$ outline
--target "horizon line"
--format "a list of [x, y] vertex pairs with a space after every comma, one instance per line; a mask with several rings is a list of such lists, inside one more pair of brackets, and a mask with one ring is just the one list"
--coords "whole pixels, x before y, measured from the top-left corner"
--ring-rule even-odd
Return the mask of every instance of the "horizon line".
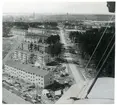
[[27, 14], [34, 14], [37, 15], [35, 14], [48, 15], [79, 15], [77, 14], [82, 15], [86, 15], [84, 14], [93, 15], [115, 15], [115, 13], [67, 13], [69, 12], [65, 13], [38, 13], [34, 12], [30, 13], [26, 12], [28, 13], [1, 13], [4, 15], [8, 15], [6, 14], [11, 15], [9, 14], [13, 15], [17, 15], [20, 14], [18, 15], [24, 14], [22, 15]]

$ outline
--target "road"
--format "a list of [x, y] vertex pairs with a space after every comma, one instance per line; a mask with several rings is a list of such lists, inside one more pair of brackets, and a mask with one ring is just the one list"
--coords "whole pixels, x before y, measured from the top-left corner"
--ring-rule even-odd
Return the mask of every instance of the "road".
[[[75, 64], [70, 64], [69, 62], [69, 67], [72, 72], [72, 73], [77, 84], [80, 82], [85, 82], [85, 78], [80, 71], [80, 69], [79, 71]], [[60, 37], [61, 43], [63, 43], [65, 47], [67, 47], [67, 43], [65, 39], [65, 32], [61, 27], [60, 29]], [[72, 59], [71, 55], [70, 58]]]
[[[68, 90], [68, 91], [65, 92], [62, 96], [56, 103], [57, 104], [70, 104], [71, 102], [71, 104], [75, 101], [71, 99], [69, 98], [71, 97], [75, 97], [82, 98], [83, 96], [83, 99], [85, 95], [84, 92], [87, 93], [85, 92], [87, 88], [86, 89], [88, 82], [85, 78], [81, 72], [77, 67], [76, 64], [73, 64], [69, 63], [68, 65], [68, 69], [70, 69], [74, 77], [74, 79], [76, 83], [77, 84], [72, 85]], [[65, 37], [65, 32], [61, 27], [60, 30], [60, 36], [61, 44], [62, 42], [65, 46], [66, 48], [67, 46], [67, 45]], [[71, 55], [70, 53], [70, 58], [73, 59]]]
[[32, 104], [28, 101], [26, 101], [20, 97], [10, 91], [6, 90], [8, 89], [2, 88], [2, 93], [3, 91], [2, 96], [3, 94], [2, 99], [4, 103], [13, 104]]
[[10, 56], [19, 45], [22, 41], [23, 40], [23, 36], [17, 36], [17, 43], [11, 47], [11, 49], [6, 56], [5, 56], [3, 60], [3, 65], [10, 57]]

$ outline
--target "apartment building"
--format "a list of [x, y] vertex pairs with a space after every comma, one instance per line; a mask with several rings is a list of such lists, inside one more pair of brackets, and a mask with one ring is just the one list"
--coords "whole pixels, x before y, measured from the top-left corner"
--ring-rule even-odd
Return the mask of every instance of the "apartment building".
[[35, 43], [43, 43], [44, 44], [45, 43], [47, 38], [48, 38], [48, 35], [40, 34], [35, 34], [31, 33], [27, 35], [26, 34], [24, 41], [27, 42], [32, 43], [30, 42]]
[[19, 60], [23, 63], [28, 63], [29, 58], [30, 54], [29, 55], [28, 51], [24, 51], [19, 49], [16, 49], [13, 54], [13, 59], [15, 60]]
[[45, 29], [41, 28], [34, 28], [30, 27], [29, 29], [28, 27], [28, 33], [40, 34], [44, 34], [45, 33]]
[[35, 62], [37, 61], [44, 62], [44, 66], [45, 65], [51, 61], [51, 59], [50, 55], [46, 54], [42, 54], [38, 52], [33, 52], [35, 51], [31, 52], [24, 50], [20, 49], [16, 49], [13, 54], [13, 59], [17, 61], [21, 61], [23, 63], [28, 63], [29, 59], [32, 53], [33, 54], [35, 55], [34, 63]]
[[9, 33], [9, 35], [14, 35], [12, 36], [18, 35], [23, 36], [27, 35], [27, 30], [18, 28], [12, 28]]
[[53, 72], [48, 71], [46, 70], [40, 69], [36, 67], [31, 67], [33, 66], [29, 65], [22, 64], [16, 61], [11, 60], [7, 60], [9, 61], [6, 61], [5, 66], [4, 65], [5, 72], [14, 77], [16, 77], [20, 79], [22, 79], [27, 82], [40, 86], [42, 88], [46, 87], [46, 86], [50, 85], [54, 82], [53, 79]]

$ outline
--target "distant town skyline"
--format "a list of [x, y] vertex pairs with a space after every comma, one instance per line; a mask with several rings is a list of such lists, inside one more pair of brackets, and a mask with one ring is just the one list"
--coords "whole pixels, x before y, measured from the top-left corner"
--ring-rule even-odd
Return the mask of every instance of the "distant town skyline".
[[108, 12], [107, 3], [105, 2], [67, 2], [69, 1], [60, 2], [62, 1], [58, 2], [42, 2], [35, 0], [24, 1], [20, 0], [22, 1], [16, 0], [17, 1], [9, 0], [11, 1], [5, 0], [3, 3], [3, 14], [14, 14], [23, 13], [21, 14], [26, 13], [31, 13], [48, 14], [67, 14], [65, 13], [74, 14], [111, 14]]

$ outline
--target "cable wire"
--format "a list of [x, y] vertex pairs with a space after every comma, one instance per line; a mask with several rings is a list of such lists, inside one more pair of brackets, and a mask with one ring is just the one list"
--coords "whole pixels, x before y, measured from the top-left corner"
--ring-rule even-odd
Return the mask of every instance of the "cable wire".
[[[109, 22], [108, 23], [108, 24], [103, 32], [101, 37], [98, 42], [90, 58], [86, 66], [85, 65], [85, 70], [86, 70], [92, 58], [98, 47], [106, 31], [109, 25]], [[111, 15], [113, 16], [109, 19], [111, 20], [108, 21], [111, 21], [114, 15]]]
[[104, 52], [101, 58], [96, 67], [96, 71], [99, 65], [106, 53], [114, 37], [114, 34], [111, 39]]
[[97, 79], [101, 72], [102, 68], [104, 65], [109, 56], [111, 52], [114, 47], [115, 43], [113, 43], [113, 44], [105, 59], [100, 68], [96, 76], [96, 77], [92, 83], [88, 91], [87, 92], [86, 96], [84, 97], [87, 98], [89, 97], [87, 97], [95, 83]]

